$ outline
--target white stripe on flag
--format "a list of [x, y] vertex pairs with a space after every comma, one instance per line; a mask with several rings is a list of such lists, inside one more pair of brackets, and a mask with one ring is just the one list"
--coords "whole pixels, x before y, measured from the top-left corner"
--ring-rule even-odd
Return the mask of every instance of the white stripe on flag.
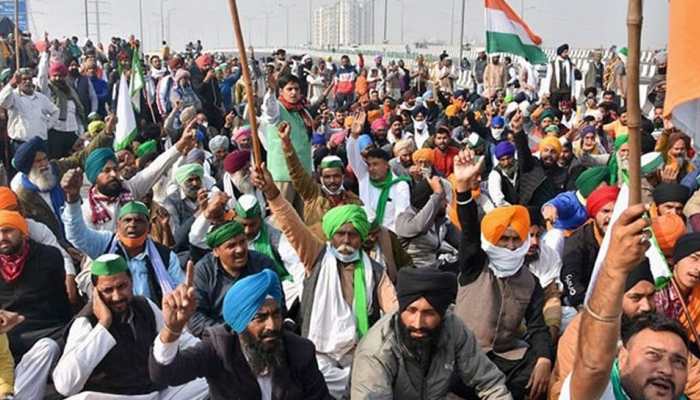
[[508, 18], [504, 12], [496, 9], [486, 8], [485, 12], [486, 22], [486, 31], [513, 34], [517, 35], [525, 45], [535, 45], [535, 44], [522, 26], [514, 21]]

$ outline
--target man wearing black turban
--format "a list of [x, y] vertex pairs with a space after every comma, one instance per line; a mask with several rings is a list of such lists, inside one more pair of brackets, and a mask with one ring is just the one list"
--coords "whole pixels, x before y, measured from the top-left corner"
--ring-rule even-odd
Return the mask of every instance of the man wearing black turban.
[[505, 377], [480, 349], [473, 333], [465, 327], [464, 323], [447, 308], [455, 301], [457, 293], [457, 280], [454, 274], [428, 267], [424, 268], [403, 268], [398, 272], [397, 289], [399, 310], [384, 316], [367, 333], [355, 352], [351, 382], [351, 399], [364, 399], [392, 397], [409, 400], [422, 398], [428, 392], [430, 398], [445, 398], [450, 390], [451, 377], [460, 378], [465, 385], [476, 388], [478, 397], [482, 399], [512, 399], [505, 383]]
[[569, 57], [569, 44], [563, 44], [557, 48], [557, 57], [547, 65], [547, 71], [545, 79], [541, 82], [541, 94], [549, 93], [550, 97], [550, 103], [556, 107], [558, 106], [560, 100], [570, 100], [574, 85], [576, 68]]
[[674, 183], [662, 183], [655, 187], [652, 192], [652, 196], [658, 215], [676, 214], [684, 218], [683, 209], [690, 196], [690, 193], [688, 188], [680, 184]]

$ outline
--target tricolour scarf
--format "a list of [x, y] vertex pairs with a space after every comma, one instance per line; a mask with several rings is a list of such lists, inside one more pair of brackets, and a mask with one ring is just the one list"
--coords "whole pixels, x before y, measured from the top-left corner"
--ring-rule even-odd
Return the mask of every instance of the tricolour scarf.
[[271, 259], [275, 265], [275, 269], [280, 280], [292, 281], [292, 277], [286, 269], [277, 252], [273, 250], [267, 228], [266, 223], [262, 221], [260, 230], [257, 236], [253, 241], [254, 250], [267, 256]]
[[127, 190], [122, 191], [118, 196], [112, 197], [107, 196], [99, 192], [94, 185], [88, 192], [88, 203], [92, 212], [92, 216], [91, 218], [94, 225], [100, 225], [112, 219], [112, 217], [107, 209], [102, 203], [112, 204], [118, 201], [120, 206], [134, 200], [132, 194]]
[[0, 273], [3, 279], [7, 283], [11, 283], [18, 279], [22, 272], [29, 254], [29, 243], [25, 240], [18, 254], [4, 255], [0, 255]]
[[[35, 185], [31, 182], [26, 174], [21, 174], [22, 186], [27, 190], [34, 192], [49, 193], [51, 202], [51, 205], [62, 232], [63, 230], [63, 223], [61, 217], [62, 211], [65, 201], [64, 193], [58, 182], [54, 187], [47, 191], [42, 191]], [[52, 163], [52, 173], [57, 177], [57, 168]]]
[[388, 200], [391, 187], [395, 184], [402, 181], [409, 182], [411, 177], [404, 176], [394, 177], [391, 171], [389, 170], [384, 180], [378, 182], [371, 179], [369, 180], [371, 185], [381, 191], [376, 207], [376, 218], [371, 224], [373, 229], [379, 226], [383, 223], [386, 206]]

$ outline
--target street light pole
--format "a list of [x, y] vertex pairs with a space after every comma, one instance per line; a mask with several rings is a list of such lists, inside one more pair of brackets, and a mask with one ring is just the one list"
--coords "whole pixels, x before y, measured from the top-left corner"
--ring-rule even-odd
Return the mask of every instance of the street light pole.
[[88, 7], [88, 0], [84, 0], [84, 4], [85, 20], [85, 30], [86, 40], [89, 36], [89, 26]]
[[164, 14], [164, 4], [165, 0], [161, 0], [160, 3], [160, 15], [161, 35], [161, 42], [165, 40], [165, 33]]
[[455, 15], [455, 10], [456, 0], [452, 0], [451, 16], [450, 23], [450, 46], [454, 46], [455, 42], [454, 41], [454, 31], [455, 19], [454, 21]]
[[383, 39], [383, 43], [387, 43], [388, 39], [387, 38], [387, 34], [388, 8], [388, 0], [384, 0], [384, 24]]
[[461, 26], [459, 42], [459, 60], [460, 64], [463, 57], [463, 50], [464, 30], [465, 18], [466, 0], [462, 0]]
[[143, 7], [142, 0], [138, 0], [139, 10], [139, 34], [140, 40], [143, 44], [144, 39], [143, 30]]

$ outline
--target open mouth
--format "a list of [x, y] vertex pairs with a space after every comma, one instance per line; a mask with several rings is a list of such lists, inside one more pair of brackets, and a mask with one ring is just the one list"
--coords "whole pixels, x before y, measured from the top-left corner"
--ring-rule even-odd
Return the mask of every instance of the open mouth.
[[647, 384], [652, 387], [659, 393], [665, 393], [672, 392], [674, 388], [674, 387], [673, 383], [667, 380], [663, 379], [654, 379]]

